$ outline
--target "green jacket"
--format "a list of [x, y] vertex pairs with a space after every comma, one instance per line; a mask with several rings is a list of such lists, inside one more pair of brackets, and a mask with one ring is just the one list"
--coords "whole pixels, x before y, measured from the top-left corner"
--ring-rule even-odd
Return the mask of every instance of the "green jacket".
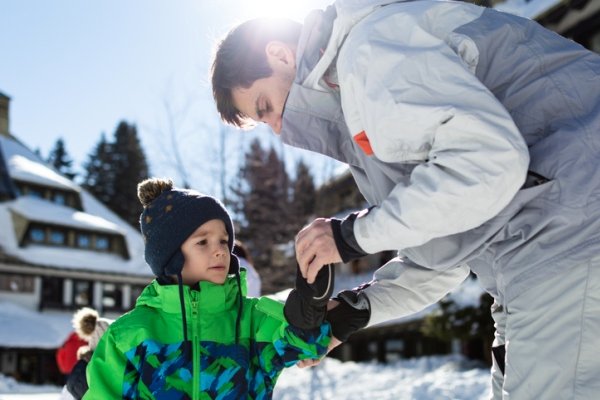
[[238, 287], [235, 278], [229, 278], [223, 286], [201, 281], [199, 291], [184, 285], [184, 297], [189, 343], [184, 342], [181, 304], [177, 285], [161, 285], [156, 280], [146, 287], [138, 299], [135, 308], [115, 321], [100, 340], [87, 370], [89, 389], [83, 399], [89, 400], [96, 399], [270, 399], [277, 379], [283, 368], [294, 365], [299, 360], [319, 357], [325, 354], [330, 338], [330, 326], [326, 324], [312, 331], [303, 331], [287, 324], [283, 315], [283, 304], [268, 298], [243, 298], [240, 326], [239, 343], [235, 342], [235, 328], [238, 309]]

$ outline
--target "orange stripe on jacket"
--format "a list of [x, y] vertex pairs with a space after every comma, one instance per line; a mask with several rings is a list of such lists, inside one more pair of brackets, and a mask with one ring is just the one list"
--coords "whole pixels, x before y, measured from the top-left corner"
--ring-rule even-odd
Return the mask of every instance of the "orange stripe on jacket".
[[373, 151], [368, 138], [365, 132], [361, 130], [361, 132], [353, 136], [354, 141], [358, 144], [361, 149], [368, 155], [373, 155]]

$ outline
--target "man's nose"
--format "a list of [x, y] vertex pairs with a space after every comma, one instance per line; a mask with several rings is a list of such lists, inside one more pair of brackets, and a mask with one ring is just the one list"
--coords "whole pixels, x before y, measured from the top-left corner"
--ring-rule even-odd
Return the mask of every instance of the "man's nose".
[[265, 118], [262, 121], [269, 125], [274, 132], [278, 134], [280, 133], [281, 129], [281, 117], [270, 116]]

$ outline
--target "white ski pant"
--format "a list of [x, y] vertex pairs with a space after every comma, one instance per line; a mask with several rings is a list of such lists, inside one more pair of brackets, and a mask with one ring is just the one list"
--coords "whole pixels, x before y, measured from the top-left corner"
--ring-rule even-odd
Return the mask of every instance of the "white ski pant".
[[528, 290], [503, 307], [496, 304], [491, 308], [496, 328], [494, 346], [505, 345], [505, 374], [503, 375], [495, 359], [492, 368], [492, 387], [494, 400], [555, 399], [600, 399], [600, 257], [591, 260]]

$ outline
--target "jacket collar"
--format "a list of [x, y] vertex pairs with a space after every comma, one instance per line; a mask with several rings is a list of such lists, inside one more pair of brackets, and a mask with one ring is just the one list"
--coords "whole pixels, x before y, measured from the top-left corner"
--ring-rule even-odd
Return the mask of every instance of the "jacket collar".
[[[237, 309], [238, 288], [236, 280], [234, 276], [229, 276], [224, 284], [220, 285], [208, 282], [200, 282], [198, 287], [192, 288], [188, 286], [184, 286], [184, 297], [186, 305], [186, 314], [190, 314], [192, 309], [192, 303], [197, 300], [197, 306], [202, 312], [211, 313], [219, 313], [231, 309]], [[160, 309], [166, 313], [177, 314], [181, 314], [181, 305], [179, 297], [179, 289], [177, 284], [162, 285], [155, 279], [151, 284], [146, 287], [136, 302], [136, 306], [144, 305], [148, 307]], [[245, 270], [240, 270], [240, 276], [242, 283], [242, 293], [244, 293], [245, 281]]]

